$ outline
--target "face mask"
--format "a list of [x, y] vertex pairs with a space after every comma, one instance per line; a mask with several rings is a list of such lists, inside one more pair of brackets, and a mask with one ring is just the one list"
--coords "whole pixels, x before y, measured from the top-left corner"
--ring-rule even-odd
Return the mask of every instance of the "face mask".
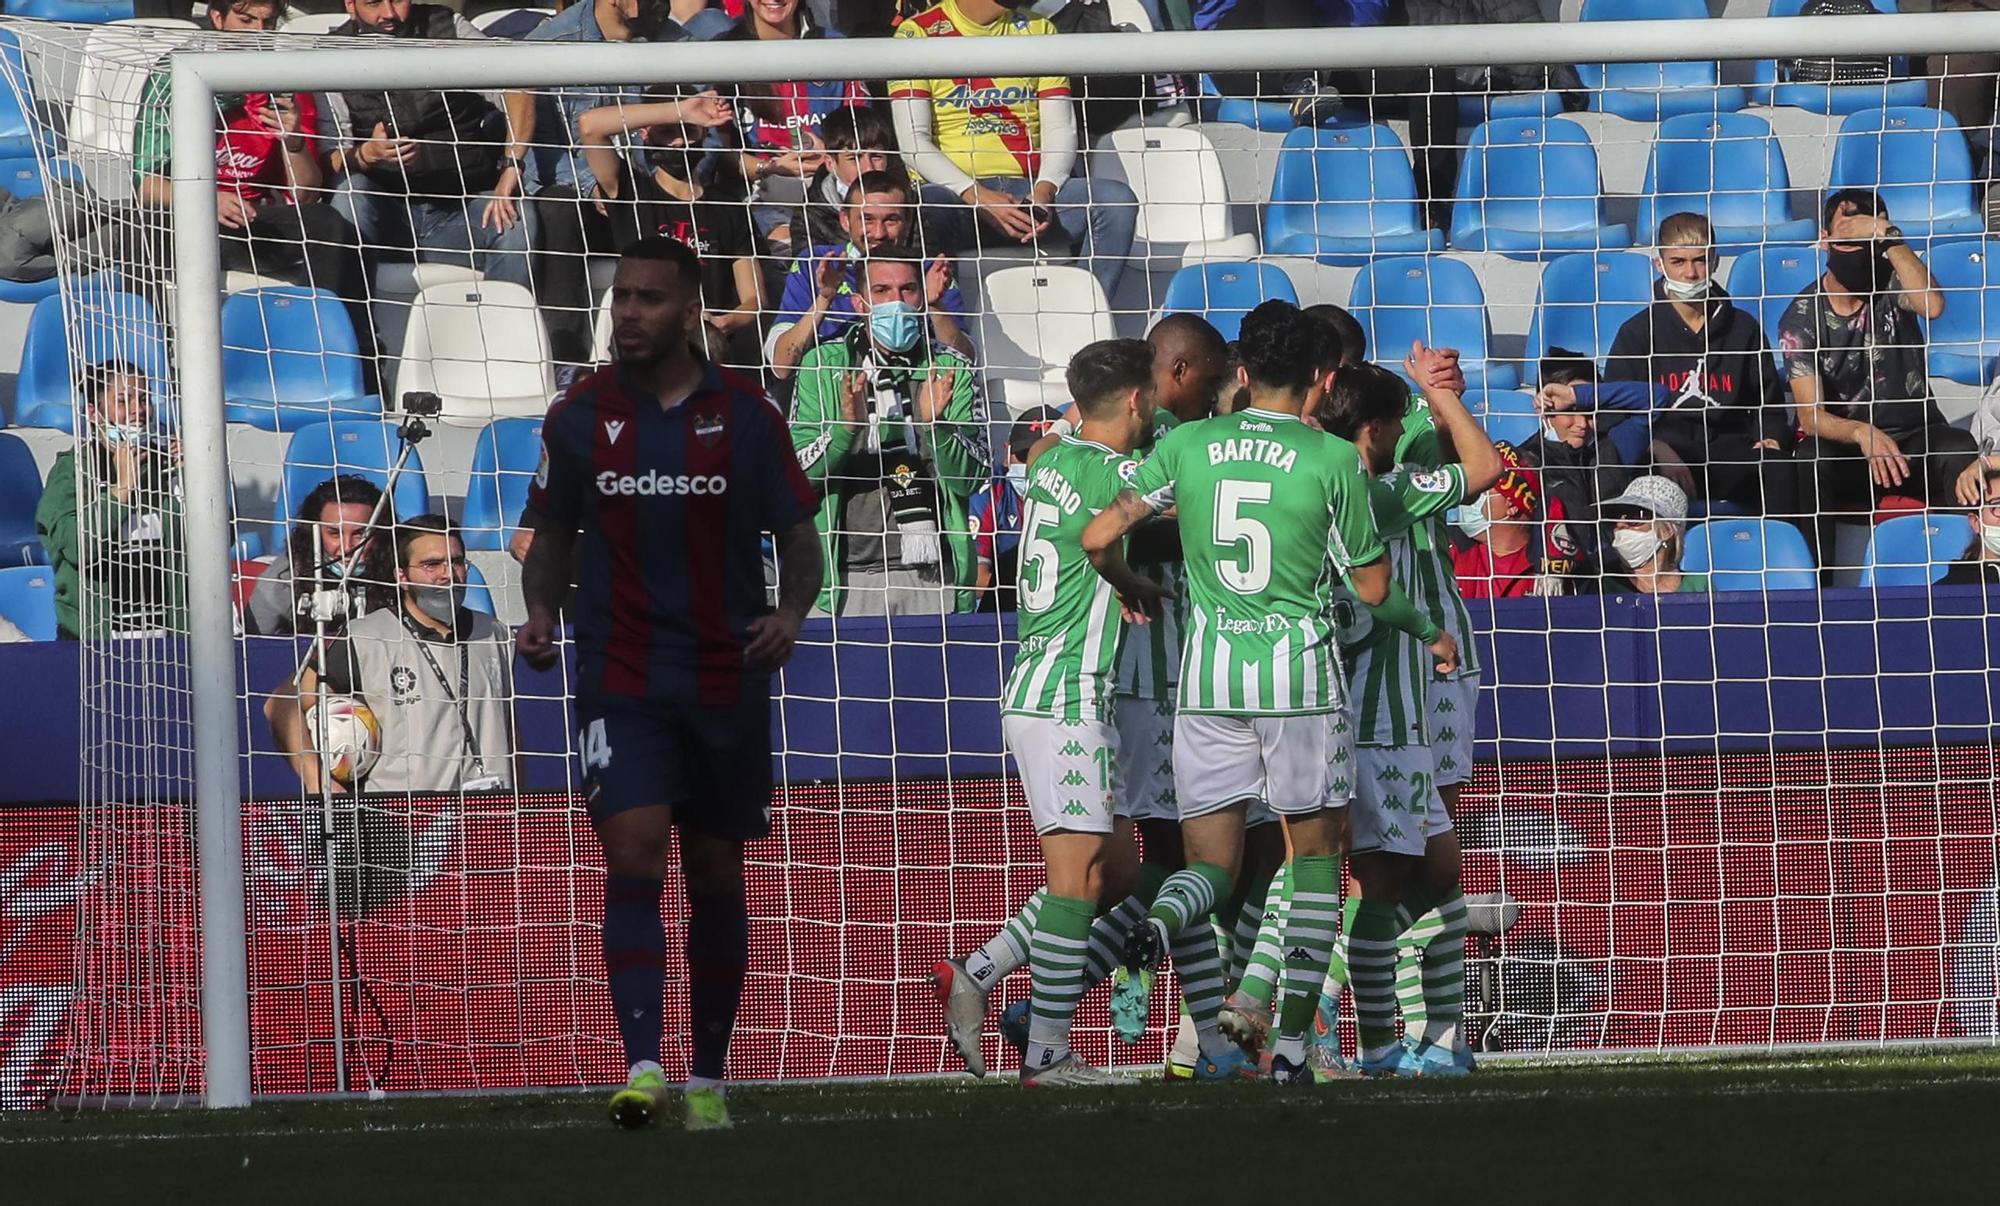
[[1006, 475], [1009, 482], [1018, 490], [1025, 490], [1027, 485], [1029, 467], [1024, 463], [1017, 462], [1007, 466]]
[[463, 601], [464, 587], [457, 583], [412, 585], [410, 589], [412, 600], [419, 611], [433, 620], [447, 624], [453, 623]]
[[1563, 443], [1563, 437], [1551, 423], [1545, 420], [1541, 424], [1541, 435], [1544, 440], [1554, 443]]
[[1828, 270], [1842, 287], [1852, 293], [1867, 294], [1887, 292], [1895, 279], [1894, 269], [1885, 256], [1873, 254], [1867, 247], [1851, 250], [1830, 250], [1827, 255]]
[[1658, 551], [1663, 542], [1654, 528], [1641, 529], [1620, 529], [1615, 532], [1612, 541], [1614, 550], [1629, 569], [1637, 569], [1651, 561]]
[[650, 149], [647, 154], [648, 163], [656, 169], [683, 183], [690, 181], [695, 175], [698, 153], [693, 148], [683, 145]]
[[1982, 545], [1990, 553], [1996, 556], [2000, 556], [2000, 525], [1981, 523], [1980, 528]]
[[1663, 288], [1668, 297], [1677, 301], [1692, 302], [1704, 299], [1709, 293], [1711, 281], [1708, 277], [1697, 281], [1682, 281], [1671, 278], [1663, 278]]
[[907, 303], [898, 300], [879, 303], [871, 307], [869, 317], [870, 334], [877, 345], [892, 352], [906, 352], [915, 347], [922, 336], [924, 325], [923, 315]]
[[1492, 523], [1485, 510], [1485, 498], [1483, 497], [1473, 502], [1454, 509], [1452, 521], [1465, 535], [1476, 541], [1489, 530]]
[[141, 445], [147, 442], [147, 431], [142, 425], [132, 424], [100, 424], [99, 429], [105, 443], [114, 447], [125, 445]]
[[327, 562], [322, 568], [324, 576], [331, 579], [343, 579], [347, 573], [347, 566], [344, 558], [337, 558]]

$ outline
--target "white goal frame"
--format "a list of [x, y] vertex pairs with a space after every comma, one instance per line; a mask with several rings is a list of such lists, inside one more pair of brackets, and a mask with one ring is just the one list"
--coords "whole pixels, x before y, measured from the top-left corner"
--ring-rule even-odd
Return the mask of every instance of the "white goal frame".
[[[444, 46], [371, 40], [365, 48], [175, 52], [171, 57], [173, 240], [179, 334], [177, 376], [184, 465], [192, 708], [200, 911], [205, 1101], [210, 1108], [243, 1107], [251, 1101], [251, 1076], [235, 642], [231, 621], [231, 499], [222, 388], [221, 300], [223, 292], [213, 150], [216, 94], [264, 90], [473, 89], [667, 83], [697, 79], [724, 84], [823, 77], [835, 44], [822, 41], [677, 44], [481, 43], [476, 54], [438, 53]], [[919, 40], [854, 39], [837, 43], [842, 78], [1193, 73], [1565, 62], [1728, 61], [1854, 53], [1915, 55], [2000, 47], [2000, 14], [1905, 14], [1816, 19], [1778, 18], [1333, 30]]]

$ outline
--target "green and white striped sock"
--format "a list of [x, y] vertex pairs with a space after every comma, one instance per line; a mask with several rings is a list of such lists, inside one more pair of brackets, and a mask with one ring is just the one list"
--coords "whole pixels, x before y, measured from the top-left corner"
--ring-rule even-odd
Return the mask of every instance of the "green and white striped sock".
[[1319, 989], [1327, 975], [1331, 953], [1340, 931], [1340, 858], [1336, 855], [1295, 858], [1292, 863], [1290, 912], [1284, 939], [1285, 963], [1275, 1053], [1295, 1062], [1303, 1062], [1305, 1036], [1311, 1026]]
[[1222, 964], [1213, 931], [1209, 926], [1191, 925], [1172, 935], [1170, 953], [1185, 1007], [1200, 1037], [1203, 1054], [1212, 1058], [1223, 1054], [1230, 1045], [1219, 1029], [1217, 1019], [1223, 1000]]
[[1256, 940], [1237, 985], [1237, 991], [1268, 1007], [1276, 995], [1276, 989], [1283, 970], [1283, 950], [1284, 930], [1289, 914], [1291, 895], [1291, 869], [1288, 863], [1277, 870], [1267, 891]]
[[1398, 935], [1401, 929], [1396, 905], [1364, 899], [1359, 902], [1349, 936], [1347, 965], [1353, 991], [1359, 1053], [1364, 1060], [1382, 1058], [1396, 1044], [1394, 983]]
[[1084, 992], [1084, 968], [1095, 907], [1092, 901], [1050, 895], [1043, 900], [1030, 948], [1031, 998], [1028, 1048], [1025, 1063], [1030, 1068], [1046, 1067], [1068, 1053], [1070, 1028], [1075, 1009]]
[[1348, 963], [1348, 946], [1359, 905], [1359, 898], [1350, 891], [1344, 902], [1342, 911], [1341, 932], [1330, 958], [1328, 975], [1322, 990], [1323, 995], [1329, 999], [1334, 1012], [1338, 1013], [1338, 1005], [1347, 990], [1349, 982]]
[[1443, 922], [1433, 905], [1432, 896], [1414, 883], [1405, 887], [1399, 904], [1406, 917], [1414, 918], [1399, 936], [1395, 983], [1396, 1005], [1402, 1016], [1404, 1034], [1421, 1038], [1426, 1019], [1423, 967], [1425, 948], [1442, 932]]
[[1426, 1019], [1418, 1036], [1421, 1041], [1450, 1050], [1458, 1048], [1464, 1013], [1464, 953], [1467, 930], [1467, 917], [1463, 894], [1455, 893], [1432, 915], [1439, 918], [1439, 933], [1425, 946], [1422, 957], [1422, 994]]
[[1218, 901], [1229, 896], [1232, 887], [1230, 874], [1218, 865], [1195, 862], [1185, 869], [1174, 873], [1164, 882], [1148, 916], [1162, 922], [1170, 938], [1199, 921], [1205, 926]]
[[1085, 991], [1109, 977], [1116, 968], [1122, 965], [1124, 944], [1132, 929], [1145, 917], [1146, 907], [1138, 894], [1126, 898], [1092, 922], [1088, 935], [1088, 951], [1085, 967]]
[[1017, 913], [1004, 922], [998, 932], [983, 945], [965, 958], [964, 963], [967, 973], [982, 991], [989, 993], [1001, 980], [1028, 961], [1030, 945], [1040, 910], [1049, 893], [1045, 887], [1032, 894]]

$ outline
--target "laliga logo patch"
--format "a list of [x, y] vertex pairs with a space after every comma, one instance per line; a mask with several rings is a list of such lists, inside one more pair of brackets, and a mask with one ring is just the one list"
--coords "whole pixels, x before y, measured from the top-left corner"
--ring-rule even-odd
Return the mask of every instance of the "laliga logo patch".
[[712, 448], [722, 439], [726, 432], [726, 422], [722, 413], [718, 412], [697, 413], [693, 420], [694, 433], [703, 446]]
[[406, 666], [398, 666], [392, 670], [390, 678], [392, 693], [392, 703], [403, 704], [412, 702], [416, 699], [417, 676], [414, 670]]
[[1410, 480], [1413, 487], [1422, 493], [1441, 494], [1451, 491], [1453, 483], [1451, 475], [1443, 471], [1426, 471], [1413, 474]]
[[1139, 468], [1139, 462], [1131, 460], [1126, 460], [1119, 465], [1117, 471], [1120, 477], [1128, 483], [1133, 480]]

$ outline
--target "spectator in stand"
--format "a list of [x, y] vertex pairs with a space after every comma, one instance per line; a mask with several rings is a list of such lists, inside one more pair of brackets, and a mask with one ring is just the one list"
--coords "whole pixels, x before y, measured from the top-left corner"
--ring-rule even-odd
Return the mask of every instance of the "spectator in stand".
[[1657, 259], [1662, 275], [1654, 287], [1654, 303], [1619, 327], [1603, 374], [1610, 381], [1650, 382], [1656, 389], [1651, 426], [1652, 438], [1667, 445], [1692, 477], [1692, 497], [1731, 504], [1750, 515], [1792, 516], [1799, 513], [1796, 467], [1791, 457], [1797, 426], [1764, 335], [1752, 311], [1738, 307], [1714, 280], [1713, 232], [1705, 216], [1677, 212], [1659, 223]]
[[[1036, 245], [1058, 224], [1071, 246], [1113, 298], [1133, 240], [1137, 214], [1136, 197], [1124, 183], [1072, 174], [1078, 166], [1077, 121], [1066, 76], [902, 79], [890, 82], [894, 122], [908, 167], [927, 182], [920, 198], [926, 207], [937, 206], [942, 219], [935, 230], [944, 251], [957, 252], [990, 241]], [[1048, 20], [997, 0], [943, 0], [899, 25], [897, 38], [1040, 36], [1057, 32]]]
[[969, 510], [978, 570], [975, 585], [981, 611], [1013, 611], [1015, 607], [1022, 502], [1026, 494], [1029, 453], [1063, 415], [1057, 408], [1045, 405], [1029, 410], [1012, 427], [1007, 443], [1004, 473], [991, 479], [971, 500]]
[[[754, 211], [759, 231], [776, 254], [790, 256], [793, 252], [790, 228], [795, 208], [804, 200], [804, 185], [826, 166], [826, 148], [822, 128], [828, 115], [868, 102], [867, 90], [857, 81], [823, 80], [747, 85], [737, 90], [737, 112], [744, 149], [743, 175], [752, 183], [758, 205]], [[841, 36], [819, 26], [802, 0], [750, 0], [736, 24], [718, 41], [754, 41], [817, 40]]]
[[1876, 193], [1846, 188], [1827, 198], [1821, 242], [1827, 253], [1827, 271], [1786, 308], [1779, 325], [1779, 341], [1805, 441], [1800, 450], [1801, 513], [1818, 517], [1805, 534], [1818, 550], [1832, 550], [1832, 525], [1842, 516], [1868, 516], [1887, 493], [1912, 494], [1937, 507], [1953, 504], [1955, 483], [1976, 453], [1973, 436], [1946, 423], [1929, 390], [1924, 320], [1938, 318], [1947, 304], [1925, 265], [1903, 239]]
[[[326, 183], [326, 163], [313, 135], [320, 114], [312, 93], [257, 93], [221, 98], [216, 143], [217, 197], [223, 267], [326, 290], [346, 301], [365, 349], [372, 346], [355, 228], [334, 207], [319, 203], [318, 191]], [[137, 199], [141, 206], [165, 208], [172, 204], [170, 74], [162, 68], [146, 79], [133, 143]], [[222, 35], [276, 30], [282, 14], [279, 0], [210, 0], [205, 11], [209, 26]], [[157, 263], [172, 263], [170, 247], [153, 247]], [[171, 224], [154, 222], [153, 229], [169, 233]]]
[[1545, 539], [1549, 552], [1543, 572], [1558, 579], [1594, 579], [1611, 560], [1600, 547], [1598, 528], [1601, 500], [1618, 496], [1638, 474], [1624, 465], [1617, 446], [1599, 430], [1594, 411], [1577, 406], [1578, 386], [1586, 388], [1595, 382], [1595, 366], [1582, 354], [1554, 347], [1540, 364], [1540, 380], [1545, 384], [1536, 404], [1542, 423], [1537, 440], [1523, 452], [1523, 459], [1540, 469]]
[[[736, 23], [724, 8], [713, 4], [708, 0], [668, 0], [668, 11], [674, 27], [681, 31], [681, 37], [658, 40], [686, 40], [702, 41], [715, 40], [726, 36]], [[650, 7], [657, 7], [658, 0], [640, 0]]]
[[[889, 172], [907, 181], [891, 123], [880, 110], [852, 104], [835, 111], [823, 120], [820, 127], [825, 151], [822, 164], [806, 184], [802, 213], [793, 218], [794, 225], [804, 222], [807, 246], [845, 242], [845, 207], [850, 192], [862, 175], [874, 172]], [[800, 237], [792, 232], [793, 247], [799, 246]]]
[[[279, 750], [288, 755], [307, 791], [427, 793], [501, 789], [516, 783], [511, 632], [491, 617], [466, 608], [467, 563], [462, 545], [442, 515], [424, 515], [395, 527], [396, 603], [349, 622], [342, 638], [329, 642], [323, 659], [307, 663], [294, 682], [281, 685], [263, 705]], [[322, 675], [326, 692], [364, 699], [380, 725], [380, 755], [374, 768], [361, 784], [339, 784], [326, 776], [312, 738], [309, 711], [319, 698]]]
[[[468, 91], [409, 90], [384, 93], [355, 90], [326, 94], [338, 148], [332, 162], [341, 182], [332, 202], [358, 233], [365, 253], [377, 257], [385, 249], [414, 250], [420, 260], [466, 264], [492, 279], [528, 286], [533, 214], [522, 205], [528, 147], [534, 131], [534, 99], [524, 91], [504, 94], [505, 112], [482, 94]], [[331, 32], [336, 36], [482, 41], [486, 36], [448, 7], [401, 0], [346, 0], [350, 19]]]
[[1662, 594], [1708, 592], [1710, 583], [1705, 575], [1685, 573], [1681, 568], [1689, 496], [1676, 484], [1664, 476], [1651, 475], [1635, 478], [1621, 494], [1602, 503], [1607, 530], [1605, 572], [1595, 585], [1603, 593], [1635, 593]]
[[[65, 639], [185, 630], [185, 599], [181, 565], [184, 556], [179, 440], [164, 436], [156, 426], [146, 373], [128, 363], [114, 361], [85, 368], [85, 428], [75, 447], [59, 454], [51, 468], [35, 516], [37, 532], [55, 576], [58, 630]], [[88, 564], [93, 596], [86, 609], [81, 577]]]
[[[710, 152], [702, 144], [708, 130], [731, 126], [733, 109], [711, 90], [693, 95], [589, 110], [579, 118], [579, 137], [597, 183], [595, 208], [626, 241], [655, 236], [671, 238], [692, 248], [701, 260], [702, 336], [696, 348], [709, 361], [755, 375], [761, 370], [763, 283], [756, 232], [750, 220], [740, 155], [731, 150]], [[623, 153], [612, 142], [621, 136], [629, 140]]]
[[[1389, 19], [1389, 0], [1196, 0], [1191, 16], [1196, 30], [1268, 30], [1380, 26]], [[1341, 101], [1340, 89], [1315, 70], [1268, 73], [1215, 73], [1211, 78], [1222, 95], [1290, 100], [1295, 123], [1313, 126], [1332, 113]]]
[[1973, 536], [1965, 549], [1940, 581], [1939, 585], [2000, 585], [2000, 465], [1981, 465], [1982, 499], [1972, 516]]
[[537, 28], [582, 0], [554, 0], [551, 6], [552, 11], [533, 8], [526, 8], [514, 10], [486, 25], [483, 30], [489, 38], [505, 40], [526, 40]]
[[314, 632], [313, 606], [316, 592], [333, 591], [345, 597], [330, 620], [336, 628], [347, 620], [392, 604], [395, 577], [387, 539], [369, 532], [368, 525], [382, 492], [367, 478], [344, 475], [327, 479], [312, 490], [301, 503], [287, 543], [260, 575], [245, 607], [244, 628], [248, 635], [284, 635]]
[[1463, 598], [1521, 597], [1534, 593], [1540, 566], [1540, 551], [1538, 547], [1539, 485], [1536, 474], [1513, 447], [1503, 442], [1496, 444], [1505, 467], [1497, 484], [1478, 499], [1454, 509], [1455, 521], [1468, 542], [1453, 544], [1454, 569]]
[[990, 474], [986, 407], [970, 360], [927, 334], [923, 264], [913, 249], [882, 245], [860, 266], [855, 308], [867, 320], [808, 352], [800, 367], [790, 428], [801, 466], [824, 500], [815, 520], [826, 551], [826, 582], [816, 607], [824, 615], [936, 614], [973, 609], [977, 567], [967, 515], [968, 500]]
[[[914, 217], [910, 184], [901, 173], [873, 172], [860, 177], [848, 191], [842, 210], [841, 241], [813, 246], [809, 256], [794, 261], [786, 275], [777, 315], [767, 339], [767, 360], [774, 376], [791, 377], [807, 352], [818, 343], [837, 338], [857, 321], [853, 267], [881, 244], [908, 245]], [[970, 359], [974, 349], [962, 321], [966, 308], [951, 260], [941, 255], [932, 257], [924, 271], [925, 309], [932, 338]]]

